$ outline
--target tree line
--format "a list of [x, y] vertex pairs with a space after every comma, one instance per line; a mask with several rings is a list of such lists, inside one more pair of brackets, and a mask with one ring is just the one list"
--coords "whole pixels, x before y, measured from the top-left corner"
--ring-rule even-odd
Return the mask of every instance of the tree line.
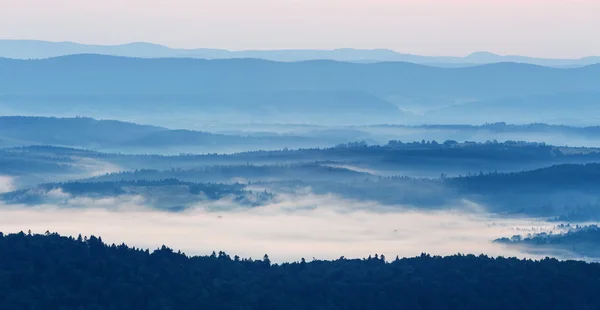
[[266, 255], [261, 259], [244, 259], [221, 252], [206, 256], [189, 256], [164, 246], [154, 251], [134, 248], [126, 245], [105, 244], [100, 237], [65, 237], [48, 232], [44, 235], [21, 233], [0, 236], [0, 309], [76, 310], [119, 309], [241, 309], [312, 309], [328, 310], [339, 309], [526, 309], [600, 309], [600, 264], [559, 260], [549, 258], [538, 261], [511, 258], [465, 255], [442, 257], [423, 254], [419, 257], [389, 259], [377, 255], [364, 259], [349, 259], [342, 257], [334, 261], [317, 260], [275, 264]]

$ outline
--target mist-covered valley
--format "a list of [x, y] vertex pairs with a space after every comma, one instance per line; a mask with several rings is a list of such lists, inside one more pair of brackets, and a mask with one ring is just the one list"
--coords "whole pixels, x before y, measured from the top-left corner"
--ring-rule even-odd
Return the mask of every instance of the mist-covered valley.
[[600, 310], [600, 40], [594, 39], [600, 27], [600, 1], [532, 0], [511, 1], [269, 0], [183, 0], [155, 1], [1, 0], [0, 11], [0, 310], [399, 310]]
[[[361, 256], [376, 248], [385, 254], [416, 255], [423, 251], [445, 255], [459, 251], [535, 258], [548, 255], [598, 261], [597, 253], [591, 247], [577, 246], [577, 251], [564, 252], [564, 243], [539, 248], [527, 243], [515, 245], [497, 241], [519, 235], [548, 233], [558, 224], [587, 225], [600, 222], [599, 165], [600, 151], [592, 146], [600, 134], [597, 128], [540, 124], [516, 125], [501, 123], [478, 125], [383, 125], [341, 126], [282, 124], [221, 124], [199, 130], [181, 129], [83, 117], [69, 118], [12, 116], [0, 118], [0, 199], [6, 232], [28, 229], [42, 232], [49, 229], [66, 234], [75, 234], [78, 230], [116, 238], [124, 233], [114, 227], [139, 227], [125, 238], [129, 243], [152, 247], [162, 242], [175, 244], [192, 253], [202, 253], [214, 243], [193, 243], [192, 239], [180, 239], [183, 232], [200, 235], [222, 230], [218, 243], [230, 251], [253, 256], [265, 251], [282, 260], [291, 259], [302, 252], [323, 258], [335, 258], [332, 248], [345, 247], [347, 255]], [[151, 237], [146, 228], [164, 232], [160, 238]]]
[[[0, 59], [0, 167], [0, 198], [6, 231], [51, 230], [66, 234], [84, 233], [124, 239], [134, 245], [157, 246], [166, 242], [198, 254], [218, 248], [254, 256], [263, 251], [287, 261], [298, 255], [332, 258], [343, 249], [344, 255], [362, 256], [376, 249], [387, 254], [414, 255], [423, 252], [450, 254], [459, 251], [535, 258], [545, 256], [600, 260], [588, 243], [568, 253], [564, 250], [574, 238], [535, 249], [533, 240], [561, 225], [590, 225], [600, 221], [600, 128], [597, 123], [600, 77], [596, 63], [567, 68], [510, 63], [445, 67], [398, 62], [349, 62], [318, 60], [280, 62], [255, 59], [128, 58], [111, 55], [71, 55], [35, 60]], [[212, 234], [220, 236], [212, 243], [198, 243], [180, 236]]]

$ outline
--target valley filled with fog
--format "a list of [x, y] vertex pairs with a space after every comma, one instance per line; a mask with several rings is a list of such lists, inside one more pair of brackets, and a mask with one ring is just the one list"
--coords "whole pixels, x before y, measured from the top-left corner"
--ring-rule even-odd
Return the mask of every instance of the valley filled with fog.
[[600, 306], [600, 42], [598, 38], [600, 0], [488, 1], [294, 0], [154, 1], [0, 0], [0, 310], [504, 310], [599, 310]]
[[600, 261], [596, 247], [600, 233], [595, 225], [600, 219], [600, 127], [595, 125], [600, 94], [600, 68], [596, 64], [566, 67], [503, 62], [464, 66], [440, 66], [386, 61], [365, 63], [316, 60], [279, 62], [266, 59], [133, 58], [90, 54], [32, 60], [0, 59], [0, 223], [4, 232], [49, 231], [67, 235], [94, 234], [136, 246], [154, 248], [166, 243], [197, 255], [220, 249], [254, 258], [268, 252], [274, 260], [289, 261], [304, 257], [332, 259], [341, 255], [361, 258], [377, 251], [389, 257], [418, 255], [423, 252], [444, 255], [467, 253], [539, 258], [547, 256]]
[[[217, 248], [249, 257], [258, 257], [268, 252], [275, 261], [290, 261], [299, 257], [336, 258], [341, 248], [347, 257], [363, 257], [376, 251], [387, 256], [413, 256], [425, 252], [448, 256], [458, 252], [536, 258], [548, 256], [596, 261], [595, 240], [582, 242], [577, 238], [540, 247], [530, 242], [517, 243], [515, 237], [532, 238], [542, 234], [579, 233], [561, 229], [561, 225], [591, 225], [600, 221], [599, 164], [600, 150], [589, 145], [577, 146], [574, 141], [592, 141], [597, 138], [595, 127], [489, 124], [478, 126], [408, 126], [378, 125], [343, 129], [330, 126], [271, 125], [272, 132], [265, 134], [265, 129], [242, 124], [255, 132], [177, 130], [125, 122], [84, 118], [2, 117], [0, 129], [4, 148], [0, 150], [0, 197], [3, 230], [8, 233], [29, 230], [40, 233], [49, 230], [68, 235], [85, 234], [101, 235], [106, 240], [153, 248], [167, 243], [193, 254], [204, 254]], [[560, 135], [567, 137], [562, 145], [487, 138], [518, 135], [556, 138]], [[374, 139], [356, 139], [356, 131], [369, 132]], [[376, 139], [388, 139], [394, 137], [400, 138], [375, 145]], [[290, 133], [275, 132], [285, 127]], [[499, 242], [506, 237], [512, 242]]]

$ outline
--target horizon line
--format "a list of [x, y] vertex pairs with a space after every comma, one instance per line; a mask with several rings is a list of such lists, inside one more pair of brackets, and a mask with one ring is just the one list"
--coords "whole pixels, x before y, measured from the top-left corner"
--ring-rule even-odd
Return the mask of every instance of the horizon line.
[[486, 56], [503, 57], [519, 57], [542, 60], [582, 60], [590, 58], [600, 58], [600, 55], [591, 55], [573, 58], [535, 56], [515, 54], [503, 54], [482, 50], [472, 52], [462, 56], [436, 55], [417, 54], [411, 53], [405, 53], [389, 48], [379, 47], [381, 48], [365, 48], [341, 47], [330, 49], [306, 48], [293, 48], [237, 49], [230, 49], [214, 47], [204, 47], [186, 48], [174, 47], [164, 44], [145, 41], [132, 41], [127, 43], [113, 44], [107, 44], [85, 43], [67, 40], [63, 41], [44, 40], [36, 39], [22, 39], [0, 38], [0, 42], [4, 41], [23, 42], [32, 42], [58, 44], [71, 44], [94, 47], [117, 47], [131, 45], [141, 44], [166, 48], [172, 50], [190, 51], [207, 50], [214, 50], [230, 52], [266, 52], [305, 51], [329, 52], [346, 50], [361, 51], [383, 51], [392, 52], [398, 55], [437, 58], [465, 59], [480, 54], [486, 54]]

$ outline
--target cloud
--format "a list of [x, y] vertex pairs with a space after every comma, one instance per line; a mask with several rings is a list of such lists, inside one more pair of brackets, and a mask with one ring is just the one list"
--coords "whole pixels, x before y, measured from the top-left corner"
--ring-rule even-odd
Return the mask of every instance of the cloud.
[[347, 169], [355, 172], [364, 173], [370, 174], [378, 176], [388, 176], [387, 174], [381, 171], [361, 167], [353, 165], [335, 164], [324, 164], [321, 166], [327, 167], [343, 169]]
[[72, 165], [79, 167], [84, 171], [85, 171], [82, 177], [90, 177], [107, 174], [123, 171], [118, 165], [105, 161], [95, 159], [91, 158], [81, 157], [73, 157], [77, 161]]
[[46, 192], [45, 195], [48, 198], [55, 200], [61, 200], [70, 198], [72, 196], [69, 194], [64, 192], [62, 188], [55, 188], [57, 189], [52, 189]]
[[14, 182], [14, 178], [9, 176], [0, 175], [0, 194], [3, 193], [10, 192], [16, 190], [16, 187]]
[[161, 212], [145, 208], [143, 200], [137, 197], [125, 197], [97, 199], [85, 198], [72, 203], [86, 208], [66, 208], [51, 204], [32, 207], [5, 205], [0, 212], [0, 225], [4, 233], [32, 230], [41, 234], [47, 230], [65, 235], [92, 234], [102, 236], [104, 241], [118, 243], [124, 242], [132, 246], [156, 248], [163, 244], [190, 254], [205, 254], [220, 250], [246, 257], [260, 258], [266, 253], [275, 261], [295, 261], [303, 258], [335, 259], [341, 256], [350, 257], [365, 257], [371, 254], [385, 254], [388, 258], [418, 255], [423, 252], [442, 255], [465, 253], [526, 257], [536, 257], [489, 242], [495, 238], [512, 235], [514, 230], [532, 227], [544, 229], [545, 223], [532, 220], [494, 218], [476, 208], [466, 211], [460, 208], [450, 211], [425, 212], [398, 206], [391, 208], [374, 203], [351, 201], [332, 195], [319, 195], [306, 193], [295, 196], [280, 196], [278, 200], [264, 207], [248, 208], [238, 206], [227, 200], [201, 204], [186, 212], [176, 213]]

